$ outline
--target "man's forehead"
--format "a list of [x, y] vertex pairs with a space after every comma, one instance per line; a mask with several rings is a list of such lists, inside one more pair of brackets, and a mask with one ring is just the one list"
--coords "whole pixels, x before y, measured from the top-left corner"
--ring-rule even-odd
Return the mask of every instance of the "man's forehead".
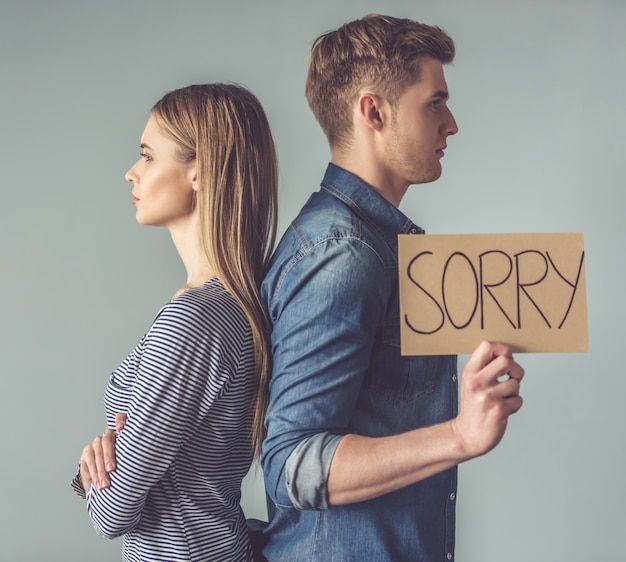
[[445, 78], [443, 65], [440, 60], [429, 58], [420, 59], [419, 71], [415, 81], [409, 87], [424, 90], [425, 94], [435, 98], [442, 98], [447, 99], [449, 96], [449, 90]]

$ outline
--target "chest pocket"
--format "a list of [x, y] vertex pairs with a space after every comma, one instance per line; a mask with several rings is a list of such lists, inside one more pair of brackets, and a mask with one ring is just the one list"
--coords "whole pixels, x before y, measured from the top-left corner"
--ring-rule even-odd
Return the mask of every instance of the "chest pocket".
[[374, 349], [369, 377], [369, 387], [370, 391], [396, 406], [401, 407], [416, 401], [435, 391], [435, 383], [438, 379], [444, 358], [437, 356], [400, 356], [400, 324], [384, 324], [381, 336]]
[[105, 406], [107, 417], [107, 421], [114, 427], [114, 418], [116, 413], [121, 412], [129, 413], [129, 407], [134, 387], [136, 382], [144, 346], [145, 335], [132, 352], [128, 355], [124, 361], [110, 376], [105, 392]]

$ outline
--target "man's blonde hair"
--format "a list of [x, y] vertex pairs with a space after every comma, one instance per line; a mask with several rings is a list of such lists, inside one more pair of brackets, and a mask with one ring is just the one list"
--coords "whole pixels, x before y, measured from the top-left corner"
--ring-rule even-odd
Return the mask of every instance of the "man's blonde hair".
[[453, 40], [443, 29], [409, 20], [374, 14], [370, 14], [364, 18], [347, 23], [337, 30], [326, 33], [317, 38], [312, 47], [306, 84], [306, 95], [309, 105], [327, 137], [331, 147], [342, 147], [348, 144], [352, 131], [352, 106], [361, 91], [367, 89], [385, 98], [394, 106], [406, 88], [419, 80], [421, 59], [430, 57], [447, 64], [453, 60], [455, 52]]

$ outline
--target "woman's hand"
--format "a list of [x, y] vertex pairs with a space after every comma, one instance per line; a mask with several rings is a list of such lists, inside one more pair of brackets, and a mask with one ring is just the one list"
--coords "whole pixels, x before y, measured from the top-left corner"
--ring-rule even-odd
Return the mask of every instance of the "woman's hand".
[[115, 449], [115, 441], [116, 437], [122, 430], [126, 422], [127, 417], [125, 413], [118, 413], [115, 420], [116, 424], [116, 431], [106, 429], [103, 435], [97, 437], [89, 444], [84, 448], [80, 459], [80, 475], [83, 486], [86, 492], [92, 484], [99, 490], [108, 488], [110, 485], [109, 473], [115, 470], [116, 466]]

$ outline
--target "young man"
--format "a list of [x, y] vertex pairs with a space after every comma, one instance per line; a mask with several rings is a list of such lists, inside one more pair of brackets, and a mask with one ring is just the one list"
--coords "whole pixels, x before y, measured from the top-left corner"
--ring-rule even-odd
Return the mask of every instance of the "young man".
[[519, 387], [523, 372], [505, 346], [485, 342], [475, 351], [461, 376], [461, 405], [457, 413], [457, 373], [455, 356], [407, 357], [400, 356], [397, 235], [423, 232], [396, 208], [410, 185], [437, 180], [448, 137], [458, 131], [449, 107], [443, 65], [454, 58], [454, 42], [442, 30], [409, 20], [374, 15], [352, 22], [317, 39], [312, 50], [306, 89], [309, 104], [329, 139], [332, 159], [318, 192], [313, 195], [283, 237], [261, 290], [272, 324], [274, 362], [263, 461], [267, 491], [271, 501], [264, 556], [269, 560], [360, 561], [451, 560], [454, 554], [454, 522], [457, 464], [492, 450], [502, 438], [509, 415], [521, 407]]

